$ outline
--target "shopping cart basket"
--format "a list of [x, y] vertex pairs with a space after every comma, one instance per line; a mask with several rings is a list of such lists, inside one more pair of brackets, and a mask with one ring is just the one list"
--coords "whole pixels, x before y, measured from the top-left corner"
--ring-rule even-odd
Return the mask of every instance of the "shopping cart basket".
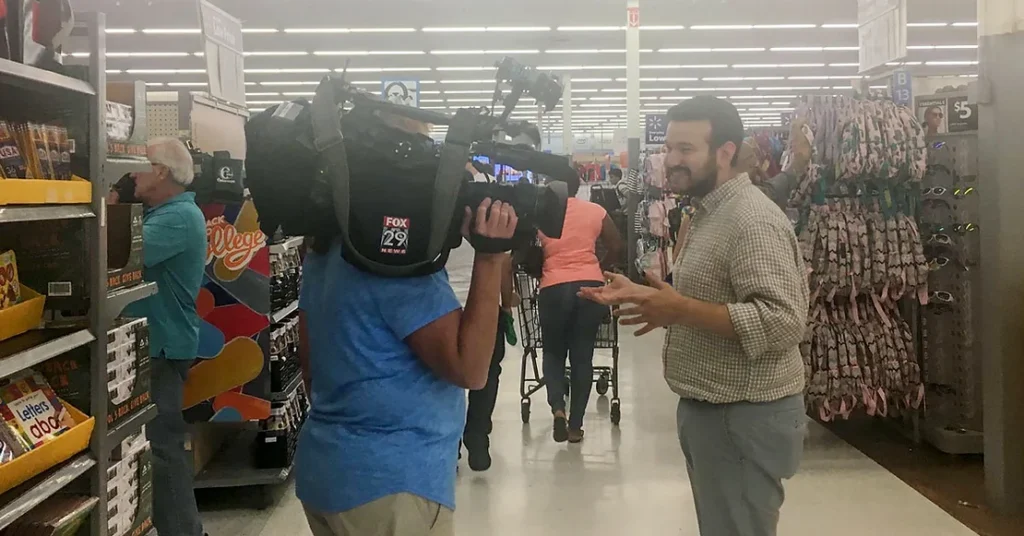
[[[531, 396], [545, 387], [545, 380], [538, 362], [541, 357], [537, 352], [543, 348], [543, 343], [538, 302], [538, 292], [539, 280], [521, 271], [517, 271], [514, 280], [516, 290], [522, 300], [519, 308], [521, 339], [524, 350], [524, 354], [521, 367], [521, 414], [524, 424], [530, 421]], [[609, 313], [599, 328], [595, 345], [595, 349], [606, 349], [611, 351], [611, 366], [593, 366], [595, 386], [597, 393], [601, 396], [607, 395], [609, 388], [612, 392], [610, 417], [613, 424], [618, 425], [621, 419], [618, 372], [619, 368], [618, 326], [609, 309]], [[567, 379], [570, 370], [567, 365], [566, 370]], [[567, 391], [570, 382], [566, 381]]]

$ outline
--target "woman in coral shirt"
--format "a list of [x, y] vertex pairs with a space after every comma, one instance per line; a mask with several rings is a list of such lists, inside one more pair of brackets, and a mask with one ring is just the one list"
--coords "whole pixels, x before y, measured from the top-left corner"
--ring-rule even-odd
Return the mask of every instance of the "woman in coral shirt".
[[[580, 442], [583, 438], [583, 419], [592, 389], [594, 344], [600, 325], [608, 313], [608, 308], [578, 297], [579, 288], [602, 286], [604, 282], [602, 263], [596, 252], [597, 239], [601, 240], [607, 253], [603, 261], [620, 259], [624, 250], [623, 240], [605, 209], [596, 204], [575, 198], [581, 184], [578, 179], [567, 184], [569, 196], [562, 236], [557, 240], [540, 235], [544, 256], [543, 273], [540, 284], [539, 309], [543, 343], [543, 366], [548, 398], [554, 417], [553, 437], [556, 442]], [[571, 399], [568, 416], [565, 401], [566, 389], [565, 368], [567, 355], [571, 368]]]

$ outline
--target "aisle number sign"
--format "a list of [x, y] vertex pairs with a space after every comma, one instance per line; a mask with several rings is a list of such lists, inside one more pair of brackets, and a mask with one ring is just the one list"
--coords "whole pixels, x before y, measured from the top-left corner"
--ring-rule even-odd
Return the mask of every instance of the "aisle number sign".
[[904, 68], [899, 68], [893, 72], [891, 80], [891, 93], [893, 102], [902, 106], [910, 106], [913, 98], [912, 83], [912, 78], [909, 72]]
[[245, 105], [245, 94], [241, 21], [206, 0], [198, 0], [203, 45], [208, 77], [210, 95], [218, 99], [243, 106]]

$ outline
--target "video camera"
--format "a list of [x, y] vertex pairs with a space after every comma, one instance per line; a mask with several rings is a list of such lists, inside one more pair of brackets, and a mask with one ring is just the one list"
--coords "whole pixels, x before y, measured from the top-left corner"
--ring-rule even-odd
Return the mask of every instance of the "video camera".
[[[562, 96], [562, 84], [551, 76], [506, 58], [497, 63], [496, 85], [490, 108], [465, 108], [449, 115], [388, 102], [351, 85], [343, 78], [326, 77], [319, 85], [311, 103], [303, 99], [279, 104], [251, 118], [246, 126], [247, 147], [246, 182], [259, 213], [263, 232], [271, 237], [280, 227], [286, 234], [311, 236], [327, 240], [341, 237], [343, 257], [361, 269], [387, 277], [407, 277], [432, 273], [444, 267], [451, 249], [461, 244], [460, 228], [465, 206], [476, 208], [485, 197], [512, 204], [520, 220], [515, 237], [510, 240], [495, 240], [471, 235], [470, 241], [478, 251], [499, 252], [527, 244], [539, 230], [553, 239], [561, 236], [567, 202], [566, 182], [578, 177], [566, 158], [493, 140], [498, 132], [537, 132], [531, 124], [508, 120], [512, 111], [526, 92], [548, 112], [556, 106]], [[543, 186], [521, 183], [514, 185], [473, 182], [465, 167], [473, 156], [487, 156], [493, 161], [562, 181]], [[423, 133], [398, 126], [404, 121], [450, 126], [443, 144], [439, 145]], [[505, 110], [498, 116], [491, 112], [500, 100]], [[506, 96], [501, 88], [504, 83], [512, 88]]]

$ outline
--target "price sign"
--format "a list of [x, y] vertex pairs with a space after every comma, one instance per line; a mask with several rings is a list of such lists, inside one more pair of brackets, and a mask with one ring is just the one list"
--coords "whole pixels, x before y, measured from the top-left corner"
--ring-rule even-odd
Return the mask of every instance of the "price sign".
[[204, 47], [204, 58], [206, 62], [210, 95], [216, 98], [240, 105], [245, 105], [245, 96], [242, 39], [242, 22], [206, 0], [198, 0], [198, 4]]
[[947, 98], [947, 111], [948, 131], [951, 133], [958, 133], [978, 130], [978, 108], [976, 104], [969, 104], [966, 95]]
[[862, 73], [878, 69], [887, 63], [903, 59], [907, 54], [907, 0], [858, 0], [858, 23], [860, 71]]

